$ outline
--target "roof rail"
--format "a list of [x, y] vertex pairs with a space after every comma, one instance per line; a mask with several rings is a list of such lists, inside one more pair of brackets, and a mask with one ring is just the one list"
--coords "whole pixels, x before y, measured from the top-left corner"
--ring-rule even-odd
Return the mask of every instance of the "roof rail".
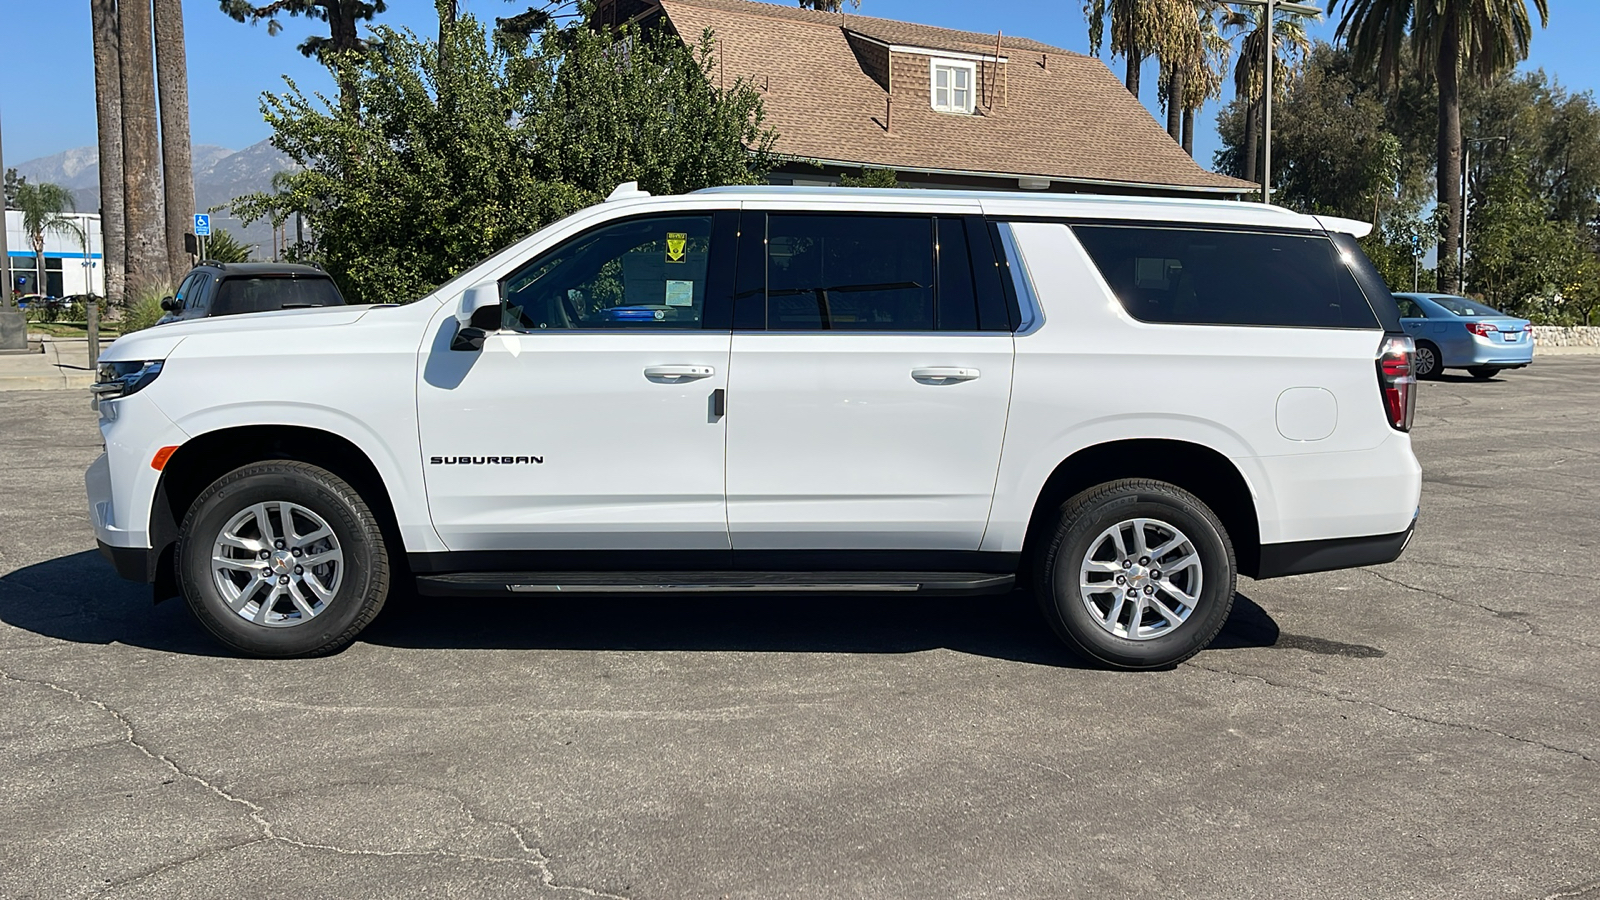
[[201, 266], [210, 266], [222, 269], [226, 268], [227, 264], [221, 261], [206, 259], [208, 260], [203, 260], [198, 264]]

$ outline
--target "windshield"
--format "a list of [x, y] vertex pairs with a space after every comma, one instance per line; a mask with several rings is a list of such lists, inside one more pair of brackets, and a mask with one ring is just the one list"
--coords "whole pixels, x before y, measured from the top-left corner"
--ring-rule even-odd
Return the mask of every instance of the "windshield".
[[1486, 305], [1462, 298], [1454, 297], [1436, 297], [1429, 298], [1435, 303], [1452, 313], [1459, 316], [1501, 316], [1505, 314]]

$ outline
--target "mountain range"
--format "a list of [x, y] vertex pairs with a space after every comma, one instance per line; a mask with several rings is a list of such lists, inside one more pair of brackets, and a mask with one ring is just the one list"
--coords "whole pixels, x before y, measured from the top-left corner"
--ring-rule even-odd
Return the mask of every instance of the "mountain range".
[[[236, 238], [254, 247], [256, 258], [271, 258], [272, 232], [269, 222], [257, 222], [247, 227], [227, 213], [226, 206], [237, 197], [271, 190], [274, 175], [294, 168], [294, 162], [264, 140], [239, 151], [213, 145], [195, 145], [192, 150], [197, 213], [217, 209], [212, 215], [212, 229], [225, 228]], [[32, 182], [54, 182], [72, 191], [78, 211], [93, 211], [99, 209], [99, 168], [97, 147], [87, 146], [15, 164], [18, 174]]]

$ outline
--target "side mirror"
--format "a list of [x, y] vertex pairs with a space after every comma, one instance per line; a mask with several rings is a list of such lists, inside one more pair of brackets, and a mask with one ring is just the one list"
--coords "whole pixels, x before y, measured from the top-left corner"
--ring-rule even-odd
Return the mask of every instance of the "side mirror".
[[177, 312], [181, 310], [183, 305], [181, 301], [170, 296], [160, 300], [160, 305], [161, 309], [167, 312]]
[[486, 330], [470, 326], [460, 327], [451, 342], [450, 349], [454, 351], [481, 351], [488, 333]]
[[486, 282], [469, 287], [463, 294], [457, 314], [457, 320], [462, 328], [473, 327], [489, 331], [498, 330], [501, 322], [501, 301], [499, 284], [495, 282]]

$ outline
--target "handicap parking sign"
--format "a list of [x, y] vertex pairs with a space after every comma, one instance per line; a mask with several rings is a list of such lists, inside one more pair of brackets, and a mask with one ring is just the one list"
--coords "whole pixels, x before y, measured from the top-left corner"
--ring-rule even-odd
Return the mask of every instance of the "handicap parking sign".
[[211, 232], [209, 220], [209, 214], [194, 214], [194, 234], [197, 236], [210, 236]]

